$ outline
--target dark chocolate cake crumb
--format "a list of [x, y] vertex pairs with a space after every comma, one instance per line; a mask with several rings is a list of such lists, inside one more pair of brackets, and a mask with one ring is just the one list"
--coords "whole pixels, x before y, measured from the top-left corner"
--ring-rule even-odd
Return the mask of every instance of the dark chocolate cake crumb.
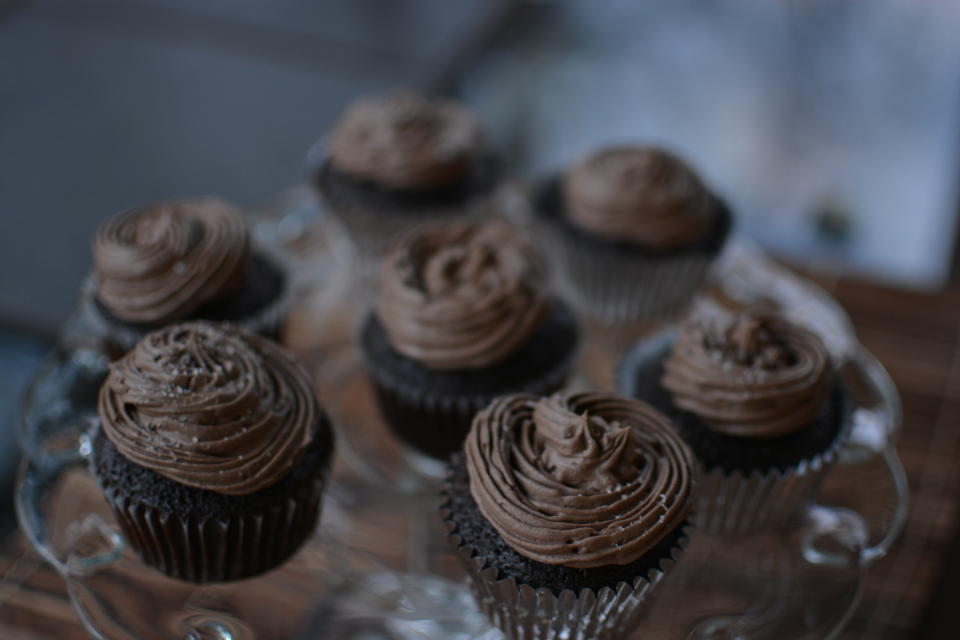
[[332, 428], [326, 417], [322, 417], [313, 441], [288, 474], [279, 483], [247, 495], [227, 495], [183, 485], [125, 459], [110, 440], [97, 428], [93, 441], [92, 471], [105, 492], [119, 498], [126, 498], [166, 513], [176, 514], [184, 518], [194, 515], [206, 518], [227, 518], [255, 514], [278, 504], [328, 470], [333, 450], [333, 435]]
[[[190, 319], [198, 319], [222, 322], [238, 322], [255, 316], [275, 302], [285, 289], [286, 283], [286, 276], [281, 269], [264, 256], [254, 252], [244, 286], [222, 299], [206, 303], [190, 314]], [[123, 321], [116, 317], [96, 298], [93, 302], [109, 323], [144, 334], [164, 326], [169, 323], [136, 323]]]
[[356, 208], [385, 210], [400, 213], [417, 213], [425, 207], [454, 207], [465, 203], [474, 197], [491, 191], [497, 183], [501, 174], [499, 161], [494, 154], [487, 154], [476, 162], [466, 179], [440, 189], [426, 190], [405, 190], [387, 189], [352, 177], [334, 169], [328, 160], [315, 173], [314, 178], [316, 186], [330, 202], [345, 209]]
[[520, 584], [549, 589], [558, 597], [565, 588], [577, 591], [584, 588], [598, 590], [604, 587], [616, 588], [621, 582], [632, 584], [637, 577], [646, 577], [651, 570], [660, 569], [662, 563], [671, 558], [675, 551], [681, 548], [681, 540], [686, 537], [684, 529], [689, 525], [686, 520], [641, 558], [627, 565], [614, 565], [585, 569], [580, 569], [542, 563], [525, 557], [509, 546], [483, 516], [470, 494], [468, 473], [462, 454], [457, 454], [451, 460], [451, 473], [446, 485], [449, 513], [448, 520], [453, 526], [451, 534], [461, 537], [461, 545], [468, 545], [474, 548], [474, 557], [483, 558], [486, 566], [497, 567], [501, 579], [514, 579]]
[[531, 380], [541, 377], [568, 361], [578, 342], [578, 330], [572, 311], [558, 300], [544, 322], [519, 349], [505, 359], [490, 366], [474, 369], [433, 370], [397, 352], [391, 345], [383, 325], [371, 314], [363, 327], [361, 339], [364, 356], [369, 369], [375, 367], [386, 377], [406, 382], [408, 386], [443, 395], [457, 395], [470, 394], [492, 396], [525, 389]]
[[397, 352], [391, 345], [385, 329], [372, 313], [362, 329], [361, 345], [368, 372], [373, 382], [380, 409], [386, 421], [399, 438], [426, 454], [441, 460], [460, 448], [475, 413], [498, 395], [514, 392], [528, 392], [543, 395], [557, 390], [564, 384], [576, 353], [579, 333], [572, 311], [558, 300], [543, 323], [519, 349], [503, 361], [479, 369], [433, 370]]
[[773, 470], [788, 471], [805, 460], [809, 460], [826, 451], [842, 433], [850, 418], [849, 396], [841, 378], [835, 376], [826, 402], [816, 419], [809, 425], [787, 435], [771, 438], [743, 438], [726, 435], [712, 430], [694, 414], [677, 408], [667, 390], [662, 387], [663, 363], [669, 353], [669, 344], [662, 351], [636, 366], [633, 372], [636, 383], [631, 396], [648, 402], [669, 416], [708, 472], [718, 468], [725, 472], [768, 472]]
[[592, 235], [575, 227], [566, 217], [561, 186], [562, 176], [553, 176], [542, 183], [534, 195], [534, 210], [537, 215], [556, 223], [562, 233], [573, 238], [582, 243], [585, 249], [605, 253], [620, 253], [628, 255], [665, 256], [688, 255], [715, 255], [722, 248], [733, 225], [733, 216], [725, 203], [717, 198], [717, 207], [709, 228], [702, 238], [692, 245], [663, 249], [646, 248], [632, 242], [606, 239]]

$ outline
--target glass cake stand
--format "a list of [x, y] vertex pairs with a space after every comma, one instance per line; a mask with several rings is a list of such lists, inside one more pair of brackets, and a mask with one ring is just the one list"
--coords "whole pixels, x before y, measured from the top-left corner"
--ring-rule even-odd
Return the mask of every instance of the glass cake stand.
[[[15, 496], [21, 528], [39, 553], [61, 573], [80, 622], [95, 639], [168, 638], [235, 640], [250, 638], [433, 639], [502, 638], [475, 608], [454, 554], [447, 545], [437, 510], [438, 468], [398, 444], [378, 416], [353, 343], [355, 328], [369, 301], [357, 291], [350, 246], [334, 225], [328, 225], [305, 191], [293, 191], [277, 209], [258, 215], [255, 230], [262, 241], [284, 248], [298, 273], [299, 303], [289, 317], [286, 341], [316, 376], [319, 394], [338, 428], [337, 453], [317, 532], [286, 565], [261, 577], [226, 584], [194, 585], [173, 580], [143, 565], [127, 547], [86, 465], [90, 449], [87, 433], [96, 420], [96, 394], [109, 362], [76, 317], [65, 327], [60, 346], [36, 378], [25, 399], [19, 434], [24, 456]], [[907, 511], [907, 484], [894, 447], [901, 417], [897, 393], [881, 365], [859, 344], [843, 311], [823, 291], [776, 265], [744, 239], [737, 239], [721, 258], [699, 304], [772, 300], [787, 314], [821, 333], [859, 401], [851, 438], [835, 471], [851, 482], [871, 482], [871, 501], [887, 501], [886, 517], [873, 523], [853, 509], [811, 503], [796, 519], [776, 530], [725, 538], [694, 531], [682, 557], [658, 589], [644, 622], [629, 637], [646, 638], [776, 640], [831, 637], [843, 628], [858, 600], [870, 564], [883, 556], [901, 531]], [[631, 341], [663, 326], [662, 322], [615, 331], [588, 326], [574, 385], [613, 389], [616, 361]]]

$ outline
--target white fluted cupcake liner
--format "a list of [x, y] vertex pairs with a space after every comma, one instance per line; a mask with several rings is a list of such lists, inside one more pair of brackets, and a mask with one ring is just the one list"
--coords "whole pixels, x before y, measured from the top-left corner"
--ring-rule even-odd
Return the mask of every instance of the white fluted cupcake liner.
[[119, 496], [109, 488], [104, 492], [129, 546], [140, 556], [144, 563], [174, 578], [197, 583], [222, 582], [255, 576], [277, 567], [297, 551], [314, 530], [320, 513], [322, 494], [326, 479], [319, 476], [299, 491], [261, 512], [224, 518], [185, 516], [152, 508], [129, 497]]
[[535, 589], [512, 578], [498, 579], [498, 570], [494, 567], [488, 567], [485, 559], [477, 555], [473, 546], [463, 544], [459, 536], [450, 533], [449, 540], [454, 546], [465, 570], [478, 607], [497, 628], [510, 640], [619, 640], [628, 637], [647, 611], [651, 595], [680, 557], [686, 545], [688, 530], [678, 545], [671, 553], [671, 557], [663, 560], [659, 569], [652, 569], [645, 575], [639, 575], [629, 583], [621, 582], [616, 588], [604, 587], [598, 590], [583, 588], [579, 590], [565, 589], [558, 595], [545, 588]]

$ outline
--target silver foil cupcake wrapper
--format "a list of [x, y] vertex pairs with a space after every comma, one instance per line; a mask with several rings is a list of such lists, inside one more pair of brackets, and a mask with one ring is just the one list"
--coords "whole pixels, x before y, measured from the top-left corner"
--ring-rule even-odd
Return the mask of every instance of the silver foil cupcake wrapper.
[[278, 566], [297, 551], [313, 532], [320, 513], [322, 495], [325, 479], [320, 476], [298, 492], [261, 512], [228, 518], [182, 517], [141, 504], [129, 498], [115, 496], [112, 490], [105, 491], [111, 507], [128, 544], [146, 564], [172, 577], [195, 583], [222, 582], [259, 575]]
[[690, 302], [707, 275], [714, 259], [712, 255], [701, 253], [671, 256], [631, 256], [618, 252], [607, 254], [596, 248], [583, 246], [545, 221], [542, 226], [553, 268], [557, 274], [561, 289], [575, 304], [580, 312], [604, 323], [615, 324], [662, 317], [680, 309]]
[[746, 474], [739, 471], [727, 472], [717, 469], [701, 473], [697, 486], [693, 519], [698, 528], [709, 534], [720, 535], [746, 533], [776, 526], [784, 522], [814, 500], [824, 477], [836, 460], [836, 446], [828, 451], [785, 472], [776, 470], [761, 474], [757, 472]]
[[701, 469], [694, 498], [695, 502], [693, 520], [698, 528], [709, 534], [724, 535], [748, 533], [781, 525], [815, 500], [824, 478], [836, 462], [849, 437], [851, 425], [847, 423], [827, 449], [813, 457], [803, 460], [788, 470], [750, 471], [725, 471], [718, 468], [707, 471]]
[[[836, 462], [850, 435], [853, 423], [849, 420], [826, 450], [784, 471], [775, 469], [764, 472], [725, 471], [719, 468], [708, 470], [700, 469], [694, 498], [695, 504], [692, 519], [699, 529], [709, 534], [734, 534], [751, 532], [781, 524], [814, 500], [825, 476]], [[619, 393], [628, 397], [636, 397], [636, 370], [639, 364], [650, 358], [655, 358], [669, 349], [675, 336], [674, 330], [667, 329], [640, 342], [629, 351], [619, 365], [617, 372], [617, 388]]]
[[474, 547], [462, 544], [460, 536], [450, 533], [448, 538], [467, 574], [469, 583], [479, 608], [495, 626], [501, 630], [508, 640], [621, 640], [629, 636], [647, 611], [653, 593], [682, 554], [686, 546], [689, 529], [685, 529], [679, 546], [673, 549], [670, 557], [660, 562], [660, 569], [654, 569], [633, 579], [632, 583], [621, 582], [616, 588], [606, 587], [596, 590], [584, 588], [577, 591], [566, 589], [557, 595], [547, 588], [535, 589], [512, 578], [498, 579], [498, 570], [494, 567], [487, 567], [484, 558], [476, 557]]

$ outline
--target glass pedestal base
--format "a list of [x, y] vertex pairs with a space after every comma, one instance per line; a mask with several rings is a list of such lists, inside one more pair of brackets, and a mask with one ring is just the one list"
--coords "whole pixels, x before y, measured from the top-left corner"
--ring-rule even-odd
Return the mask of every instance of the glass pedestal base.
[[[280, 222], [264, 223], [266, 229], [290, 231], [290, 237], [276, 238], [299, 256], [298, 267], [312, 286], [288, 321], [286, 341], [315, 375], [321, 399], [338, 428], [337, 453], [317, 533], [283, 566], [263, 576], [228, 584], [194, 585], [172, 580], [145, 566], [126, 546], [85, 462], [90, 450], [85, 434], [96, 420], [96, 392], [109, 363], [82, 338], [82, 327], [66, 327], [64, 344], [35, 381], [24, 405], [20, 435], [24, 456], [16, 498], [21, 527], [39, 553], [62, 574], [79, 618], [93, 637], [114, 640], [138, 638], [188, 638], [192, 640], [236, 640], [250, 638], [329, 638], [367, 640], [501, 638], [475, 606], [456, 556], [447, 543], [438, 512], [439, 466], [426, 465], [397, 442], [380, 418], [354, 346], [354, 330], [369, 301], [352, 289], [350, 271], [313, 211], [300, 207]], [[893, 445], [900, 419], [897, 395], [881, 367], [858, 345], [843, 313], [821, 291], [776, 267], [750, 245], [735, 241], [717, 265], [712, 288], [736, 300], [773, 299], [791, 316], [823, 334], [835, 358], [861, 379], [866, 396], [855, 418], [853, 438], [844, 453], [847, 462], [882, 459], [893, 481], [894, 515], [886, 531], [878, 534], [857, 513], [812, 504], [784, 527], [745, 536], [712, 536], [694, 530], [686, 552], [655, 592], [644, 621], [626, 637], [634, 639], [743, 640], [829, 639], [841, 629], [857, 603], [867, 563], [882, 556], [898, 533], [906, 513], [906, 488]], [[615, 363], [637, 338], [659, 328], [637, 326], [614, 330], [587, 325], [575, 386], [614, 389]], [[850, 464], [834, 472], [857, 474], [860, 466]]]

